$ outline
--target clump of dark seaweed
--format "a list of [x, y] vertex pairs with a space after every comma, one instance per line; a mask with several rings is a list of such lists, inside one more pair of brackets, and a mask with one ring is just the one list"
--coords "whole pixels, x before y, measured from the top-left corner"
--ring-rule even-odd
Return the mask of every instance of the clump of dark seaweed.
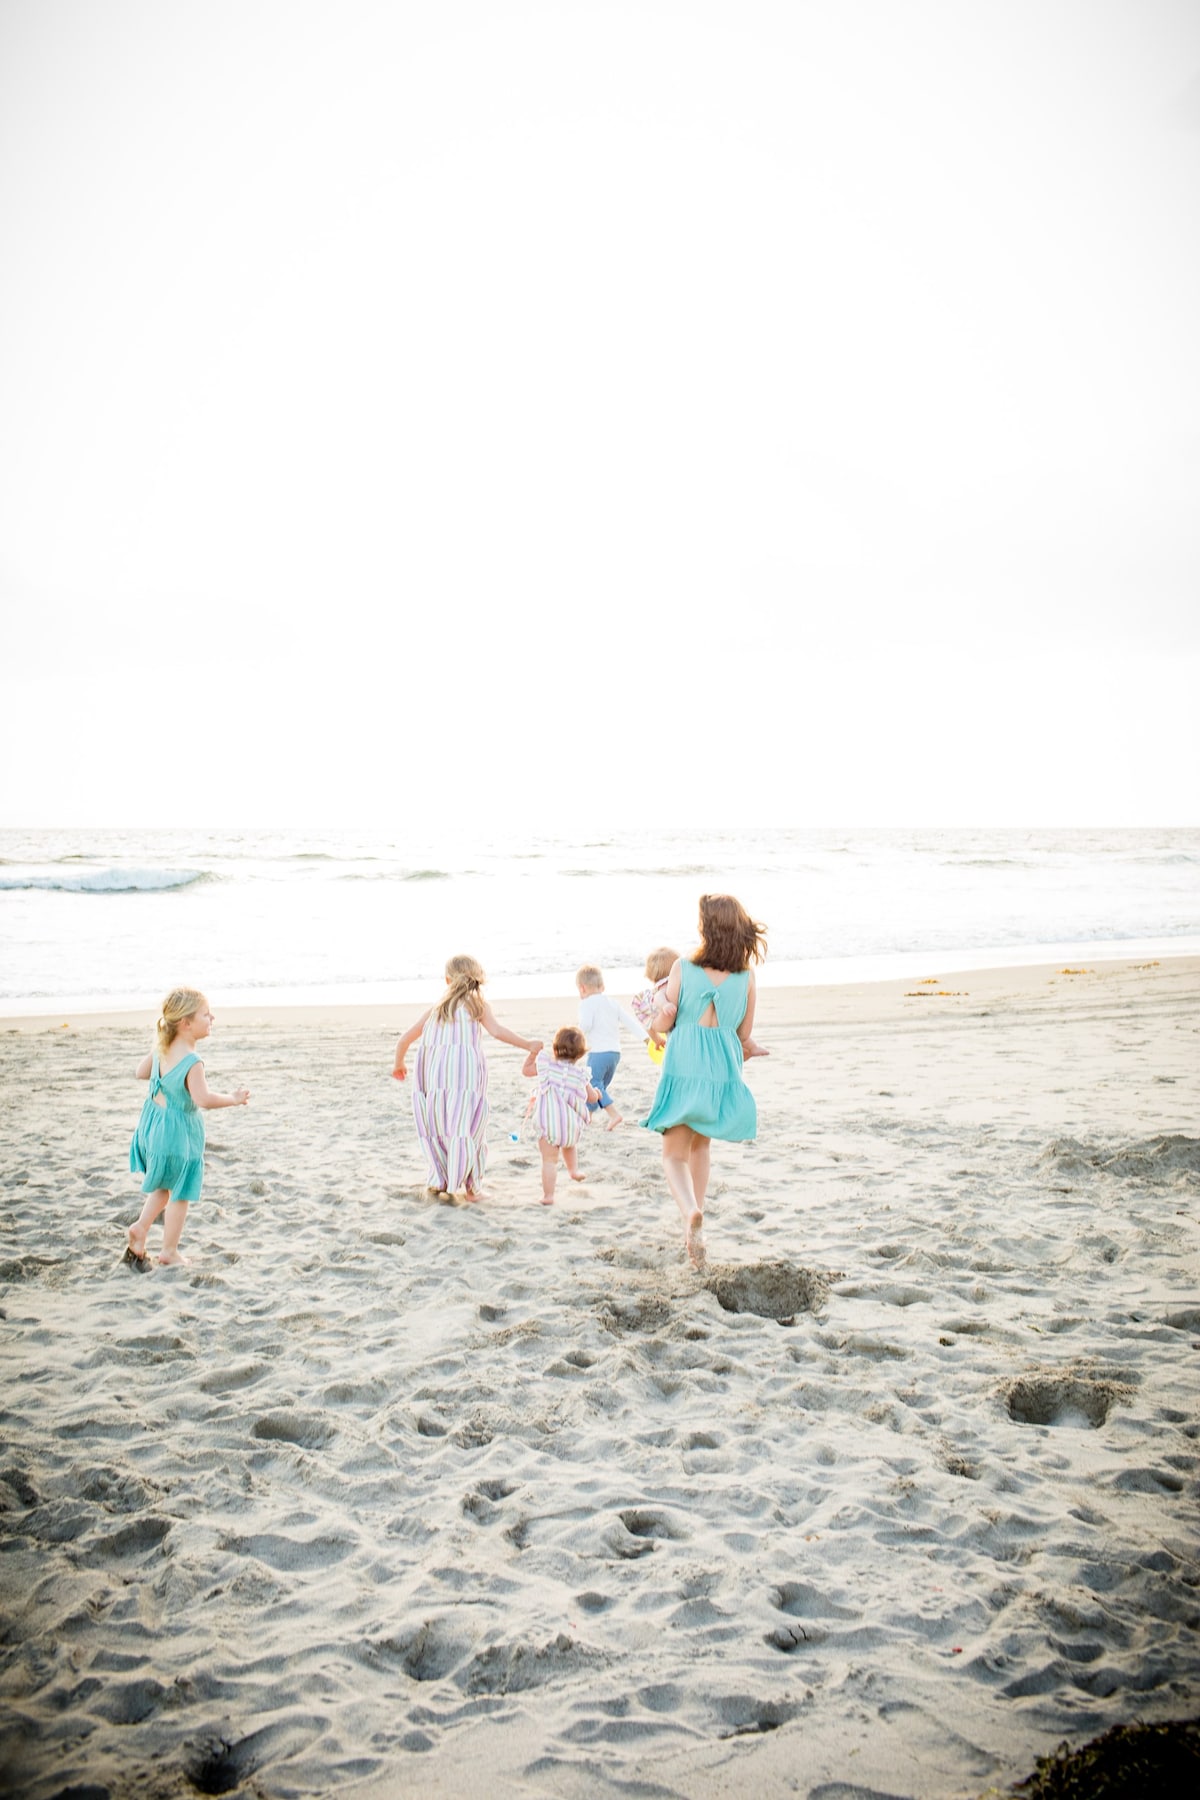
[[1009, 1791], [1030, 1800], [1150, 1800], [1173, 1800], [1173, 1796], [1194, 1795], [1200, 1783], [1200, 1720], [1183, 1720], [1154, 1724], [1117, 1726], [1073, 1752], [1065, 1742], [1051, 1755], [1039, 1759], [1033, 1773]]

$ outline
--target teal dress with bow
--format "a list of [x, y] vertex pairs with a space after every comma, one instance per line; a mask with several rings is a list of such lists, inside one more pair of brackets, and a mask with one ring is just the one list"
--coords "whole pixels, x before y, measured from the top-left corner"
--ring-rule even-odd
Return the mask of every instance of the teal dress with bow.
[[[717, 984], [698, 966], [685, 960], [681, 965], [681, 981], [676, 1022], [667, 1039], [660, 1080], [651, 1111], [641, 1124], [660, 1133], [675, 1125], [685, 1124], [706, 1137], [735, 1142], [754, 1139], [758, 1127], [755, 1099], [743, 1078], [743, 1051], [736, 1031], [746, 1012], [750, 972], [730, 973]], [[715, 1026], [698, 1023], [711, 1004], [717, 1017]]]
[[199, 1200], [202, 1186], [205, 1133], [203, 1114], [195, 1105], [186, 1087], [188, 1071], [200, 1060], [195, 1053], [188, 1053], [165, 1075], [161, 1075], [158, 1052], [153, 1055], [148, 1094], [130, 1148], [130, 1170], [144, 1175], [142, 1193], [166, 1189], [173, 1201]]

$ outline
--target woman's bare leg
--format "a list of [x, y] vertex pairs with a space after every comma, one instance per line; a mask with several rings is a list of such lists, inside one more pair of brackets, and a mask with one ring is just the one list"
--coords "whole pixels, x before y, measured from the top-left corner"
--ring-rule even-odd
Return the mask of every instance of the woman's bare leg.
[[709, 1140], [683, 1124], [669, 1128], [663, 1135], [664, 1171], [669, 1189], [676, 1203], [685, 1227], [685, 1246], [692, 1262], [698, 1268], [704, 1265], [706, 1255], [703, 1237], [703, 1208], [710, 1168]]
[[668, 1188], [685, 1224], [697, 1206], [690, 1164], [691, 1145], [695, 1135], [685, 1124], [668, 1128], [663, 1134], [663, 1166]]
[[703, 1213], [710, 1173], [711, 1140], [694, 1132], [689, 1158], [690, 1167], [697, 1208]]

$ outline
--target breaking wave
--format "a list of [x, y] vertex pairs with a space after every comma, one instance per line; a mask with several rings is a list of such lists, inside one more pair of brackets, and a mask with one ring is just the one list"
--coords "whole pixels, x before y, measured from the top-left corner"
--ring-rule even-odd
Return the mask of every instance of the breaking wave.
[[37, 890], [87, 894], [116, 894], [174, 891], [215, 878], [204, 871], [136, 868], [130, 869], [109, 868], [70, 873], [57, 869], [53, 872], [27, 871], [0, 876], [0, 890], [9, 891]]

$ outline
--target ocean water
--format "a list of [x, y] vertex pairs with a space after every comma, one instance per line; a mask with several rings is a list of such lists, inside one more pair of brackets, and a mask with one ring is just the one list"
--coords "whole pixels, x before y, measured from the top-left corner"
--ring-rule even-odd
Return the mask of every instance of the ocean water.
[[426, 999], [438, 991], [445, 957], [466, 950], [484, 962], [493, 995], [572, 993], [572, 971], [585, 959], [603, 967], [613, 992], [640, 986], [643, 956], [658, 943], [686, 950], [695, 940], [697, 898], [704, 891], [731, 891], [768, 927], [770, 956], [763, 983], [854, 980], [1059, 957], [1200, 952], [1200, 829], [1153, 830], [673, 830], [550, 837], [523, 830], [433, 836], [395, 831], [0, 831], [0, 1008], [11, 1013], [156, 1006], [166, 989], [183, 981], [203, 988], [215, 1004]]

